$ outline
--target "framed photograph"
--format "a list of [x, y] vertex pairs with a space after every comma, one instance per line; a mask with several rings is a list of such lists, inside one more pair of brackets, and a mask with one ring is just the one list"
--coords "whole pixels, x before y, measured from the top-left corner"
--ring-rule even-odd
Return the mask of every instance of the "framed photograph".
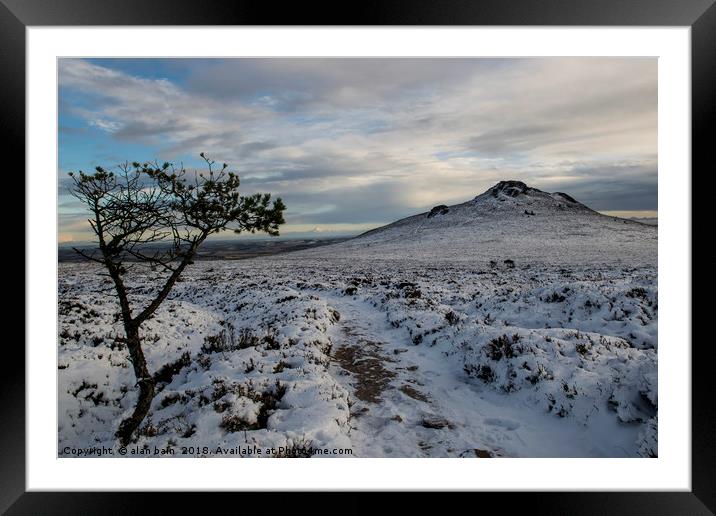
[[[3, 395], [2, 508], [10, 513], [139, 512], [148, 507], [139, 491], [403, 491], [526, 492], [520, 501], [545, 513], [711, 514], [714, 509], [713, 404], [708, 398], [706, 354], [692, 339], [692, 170], [706, 161], [706, 121], [713, 105], [716, 9], [711, 1], [648, 2], [491, 2], [361, 6], [350, 16], [293, 8], [278, 13], [230, 2], [203, 7], [191, 2], [4, 2], [0, 9], [4, 81], [3, 132], [26, 192], [25, 349], [9, 346]], [[186, 510], [186, 498], [174, 496], [169, 505]]]

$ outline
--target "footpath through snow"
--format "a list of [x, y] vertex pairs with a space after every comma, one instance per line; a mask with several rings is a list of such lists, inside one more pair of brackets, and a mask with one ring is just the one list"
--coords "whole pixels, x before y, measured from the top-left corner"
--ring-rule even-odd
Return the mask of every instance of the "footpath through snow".
[[[298, 261], [278, 258], [235, 262], [197, 262], [143, 330], [149, 367], [158, 375], [157, 395], [134, 444], [140, 448], [179, 450], [200, 446], [199, 456], [215, 456], [217, 448], [247, 446], [292, 448], [291, 456], [314, 455], [304, 448], [337, 449], [350, 446], [357, 457], [622, 457], [657, 455], [657, 348], [658, 302], [654, 267], [590, 266], [586, 268], [539, 267], [528, 264], [452, 266], [370, 260]], [[119, 422], [133, 409], [137, 389], [124, 345], [118, 305], [97, 269], [83, 264], [64, 264], [59, 268], [58, 449], [116, 445], [114, 433]], [[147, 268], [131, 286], [136, 306], [146, 303], [154, 274]]]
[[413, 345], [406, 329], [392, 327], [384, 313], [368, 302], [346, 295], [329, 295], [325, 302], [340, 313], [340, 321], [328, 330], [333, 344], [331, 373], [351, 394], [350, 408], [351, 412], [349, 436], [355, 457], [570, 457], [583, 457], [623, 455], [636, 437], [636, 429], [624, 432], [613, 417], [605, 418], [597, 424], [587, 427], [547, 414], [518, 393], [502, 394], [490, 390], [465, 374], [457, 360], [435, 347]]

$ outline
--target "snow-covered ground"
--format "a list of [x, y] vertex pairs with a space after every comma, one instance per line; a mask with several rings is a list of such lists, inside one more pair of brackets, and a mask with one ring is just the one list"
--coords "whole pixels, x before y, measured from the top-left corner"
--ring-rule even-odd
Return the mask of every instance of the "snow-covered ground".
[[[270, 455], [305, 455], [327, 449], [327, 456], [382, 457], [631, 457], [657, 455], [657, 286], [656, 228], [597, 214], [568, 197], [506, 184], [467, 203], [412, 217], [344, 243], [289, 254], [238, 261], [200, 261], [190, 267], [155, 316], [142, 328], [150, 369], [158, 372], [159, 390], [137, 442], [137, 447], [198, 451], [200, 455], [217, 456], [221, 450], [247, 455], [250, 447], [291, 449]], [[59, 264], [59, 449], [115, 445], [116, 426], [133, 409], [136, 393], [111, 285], [98, 268], [85, 264]], [[152, 295], [154, 272], [136, 265], [131, 299], [140, 305]]]
[[510, 181], [500, 183], [470, 201], [453, 206], [437, 206], [428, 212], [405, 218], [338, 245], [302, 251], [304, 256], [352, 259], [356, 257], [399, 260], [414, 259], [444, 263], [469, 262], [477, 266], [492, 261], [516, 260], [523, 265], [561, 264], [565, 265], [610, 264], [614, 265], [657, 264], [657, 227], [626, 219], [607, 216], [596, 212], [563, 193], [549, 193], [531, 188], [520, 182]]

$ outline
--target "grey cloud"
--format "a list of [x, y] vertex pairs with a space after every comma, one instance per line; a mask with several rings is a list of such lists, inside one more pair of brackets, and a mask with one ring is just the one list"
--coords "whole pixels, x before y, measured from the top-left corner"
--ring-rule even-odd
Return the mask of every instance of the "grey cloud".
[[274, 185], [282, 183], [289, 183], [297, 185], [306, 180], [326, 178], [338, 181], [342, 181], [349, 177], [363, 177], [370, 174], [379, 175], [396, 166], [395, 162], [391, 157], [378, 153], [367, 154], [362, 156], [360, 160], [337, 153], [327, 152], [321, 155], [314, 155], [297, 158], [284, 162], [273, 162], [269, 160], [263, 163], [261, 168], [252, 168], [242, 175], [245, 184], [257, 184]]
[[289, 111], [323, 104], [341, 107], [355, 107], [360, 104], [386, 100], [398, 96], [403, 96], [417, 90], [428, 91], [449, 86], [463, 81], [473, 73], [503, 68], [515, 63], [515, 59], [387, 58], [350, 58], [342, 59], [320, 58], [259, 58], [238, 60], [214, 60], [197, 62], [187, 84], [191, 91], [216, 98], [237, 99], [245, 101], [273, 101], [277, 109]]
[[657, 173], [656, 164], [652, 165], [607, 165], [574, 169], [573, 174], [578, 178], [550, 183], [550, 190], [564, 191], [595, 210], [606, 211], [658, 210], [658, 196]]
[[552, 123], [543, 123], [524, 126], [506, 127], [487, 131], [479, 135], [468, 138], [465, 145], [468, 150], [474, 151], [491, 157], [508, 155], [517, 152], [523, 152], [533, 150], [546, 142], [552, 141], [560, 130], [558, 124]]
[[[319, 192], [286, 193], [283, 197], [288, 207], [286, 219], [289, 224], [322, 224], [359, 223], [383, 224], [413, 214], [413, 210], [394, 202], [403, 186], [395, 182], [381, 182], [375, 184], [357, 187], [337, 187], [327, 191]], [[290, 208], [293, 205], [313, 206], [317, 209], [328, 206], [328, 210], [305, 214], [292, 212]]]
[[[112, 130], [110, 137], [150, 146], [154, 157], [167, 161], [203, 151], [239, 170], [246, 191], [271, 191], [286, 198], [293, 223], [383, 223], [415, 212], [425, 205], [465, 201], [501, 179], [521, 179], [547, 191], [563, 190], [596, 209], [632, 210], [656, 208], [656, 59], [553, 59], [287, 59], [177, 60], [172, 66], [183, 67], [186, 84], [134, 77], [112, 69], [109, 59], [103, 67], [77, 59], [60, 62], [61, 107], [88, 121], [87, 134], [100, 130], [99, 123]], [[104, 148], [87, 157], [108, 164], [137, 158], [112, 156], [112, 148]], [[61, 95], [67, 91], [86, 93], [80, 106]]]
[[240, 144], [237, 149], [238, 156], [250, 156], [254, 155], [263, 151], [270, 150], [278, 147], [278, 144], [264, 141], [253, 141], [241, 144]]
[[116, 137], [126, 140], [134, 140], [147, 137], [158, 138], [165, 134], [173, 133], [179, 131], [189, 130], [190, 126], [182, 121], [179, 116], [169, 120], [155, 121], [130, 121], [124, 124], [114, 133]]

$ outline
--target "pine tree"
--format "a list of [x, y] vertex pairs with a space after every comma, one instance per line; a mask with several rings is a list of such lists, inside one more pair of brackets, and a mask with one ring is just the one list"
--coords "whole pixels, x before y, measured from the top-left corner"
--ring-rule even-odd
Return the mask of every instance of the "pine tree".
[[[202, 157], [208, 165], [208, 171], [189, 174], [183, 166], [176, 168], [172, 163], [125, 163], [113, 171], [98, 166], [94, 173], [70, 172], [73, 183], [71, 193], [86, 205], [92, 215], [88, 221], [97, 239], [97, 247], [93, 250], [74, 249], [85, 258], [101, 264], [105, 267], [114, 285], [120, 308], [125, 335], [124, 339], [139, 387], [138, 399], [132, 415], [121, 422], [116, 435], [122, 445], [127, 445], [147, 414], [155, 394], [155, 381], [147, 366], [140, 333], [141, 326], [157, 309], [166, 298], [186, 267], [191, 264], [199, 248], [209, 235], [227, 230], [237, 232], [264, 232], [276, 237], [279, 233], [279, 226], [284, 223], [284, 204], [279, 197], [272, 202], [270, 194], [239, 195], [239, 175], [229, 171], [225, 162], [220, 168], [202, 152]], [[142, 262], [150, 264], [159, 288], [153, 299], [143, 307], [133, 307], [128, 295], [126, 276], [131, 268], [127, 262]]]

